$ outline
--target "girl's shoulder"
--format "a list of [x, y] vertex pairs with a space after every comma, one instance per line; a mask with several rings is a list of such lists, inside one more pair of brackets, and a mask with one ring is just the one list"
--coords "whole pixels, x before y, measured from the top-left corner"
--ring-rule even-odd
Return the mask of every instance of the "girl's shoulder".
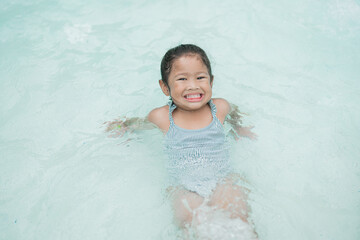
[[168, 130], [170, 125], [169, 114], [169, 107], [168, 105], [164, 105], [164, 106], [156, 108], [151, 111], [150, 112], [147, 117], [147, 119], [161, 129], [161, 130], [166, 131]]
[[222, 98], [213, 98], [212, 100], [215, 105], [217, 110], [216, 114], [217, 118], [221, 121], [222, 124], [224, 122], [225, 118], [229, 113], [231, 109], [231, 107], [228, 101]]

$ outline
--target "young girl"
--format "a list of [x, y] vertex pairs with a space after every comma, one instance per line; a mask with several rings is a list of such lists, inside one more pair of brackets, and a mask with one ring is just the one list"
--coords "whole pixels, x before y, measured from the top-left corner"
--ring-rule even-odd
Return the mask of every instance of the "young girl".
[[[198, 223], [199, 210], [201, 206], [206, 206], [216, 210], [227, 212], [231, 218], [239, 218], [247, 222], [249, 209], [247, 205], [247, 197], [245, 189], [235, 184], [236, 180], [232, 171], [229, 159], [229, 145], [227, 141], [223, 125], [225, 120], [229, 121], [236, 132], [232, 132], [236, 138], [240, 135], [252, 138], [257, 138], [249, 129], [241, 127], [240, 115], [236, 106], [232, 106], [223, 98], [212, 98], [212, 89], [214, 78], [212, 74], [210, 62], [205, 52], [195, 45], [187, 44], [170, 49], [164, 56], [161, 63], [161, 79], [159, 83], [163, 93], [171, 98], [169, 104], [152, 110], [148, 115], [147, 120], [155, 125], [165, 133], [165, 150], [169, 157], [167, 165], [169, 176], [171, 180], [171, 194], [174, 206], [175, 219], [179, 226], [183, 227]], [[115, 125], [122, 132], [140, 127], [148, 127], [142, 119], [137, 118], [109, 123], [108, 130], [113, 129]]]

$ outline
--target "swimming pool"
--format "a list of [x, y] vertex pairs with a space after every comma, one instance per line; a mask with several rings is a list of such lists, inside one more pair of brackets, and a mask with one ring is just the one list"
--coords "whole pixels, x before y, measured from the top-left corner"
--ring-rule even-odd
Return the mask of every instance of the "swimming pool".
[[355, 0], [303, 1], [194, 1], [105, 1], [49, 1], [40, 0], [29, 3], [22, 1], [0, 2], [0, 143], [0, 239], [176, 239], [177, 232], [172, 223], [172, 213], [164, 192], [166, 185], [166, 175], [161, 145], [162, 135], [158, 131], [136, 132], [123, 138], [112, 138], [105, 134], [103, 123], [121, 116], [145, 116], [152, 108], [165, 104], [166, 100], [158, 86], [160, 59], [167, 49], [180, 43], [195, 43], [206, 50], [212, 62], [214, 75], [214, 97], [225, 97], [249, 115], [245, 120], [260, 137], [257, 141], [243, 140], [233, 144], [232, 158], [237, 169], [249, 179], [251, 187], [252, 218], [261, 239], [358, 239], [360, 235], [360, 168], [359, 163], [360, 93], [360, 2]]

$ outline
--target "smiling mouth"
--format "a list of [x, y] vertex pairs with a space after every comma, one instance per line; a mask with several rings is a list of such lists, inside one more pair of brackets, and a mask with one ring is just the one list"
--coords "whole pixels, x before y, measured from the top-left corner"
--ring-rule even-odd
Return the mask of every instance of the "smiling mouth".
[[187, 94], [189, 95], [185, 95], [185, 99], [188, 101], [193, 102], [201, 101], [203, 97], [203, 94]]

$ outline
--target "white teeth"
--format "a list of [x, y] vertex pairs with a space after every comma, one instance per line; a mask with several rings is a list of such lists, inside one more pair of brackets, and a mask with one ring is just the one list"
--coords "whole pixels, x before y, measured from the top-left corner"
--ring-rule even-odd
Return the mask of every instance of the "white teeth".
[[195, 94], [197, 95], [186, 95], [186, 98], [200, 98], [200, 94]]

